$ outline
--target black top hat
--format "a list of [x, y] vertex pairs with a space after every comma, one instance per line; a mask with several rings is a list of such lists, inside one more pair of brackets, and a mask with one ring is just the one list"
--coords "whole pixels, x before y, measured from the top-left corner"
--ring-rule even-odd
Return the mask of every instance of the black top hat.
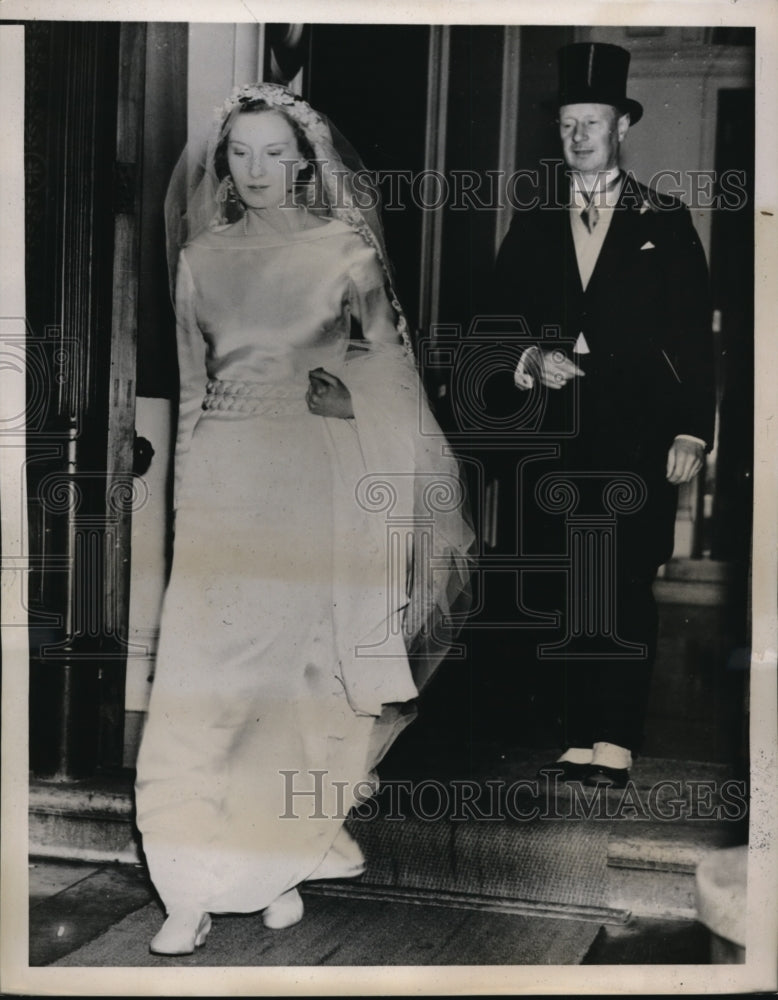
[[558, 106], [579, 103], [599, 103], [614, 106], [622, 113], [630, 113], [630, 124], [634, 124], [643, 116], [642, 104], [626, 97], [626, 87], [631, 53], [621, 47], [605, 43], [590, 42], [567, 45], [559, 50], [558, 57], [559, 85]]

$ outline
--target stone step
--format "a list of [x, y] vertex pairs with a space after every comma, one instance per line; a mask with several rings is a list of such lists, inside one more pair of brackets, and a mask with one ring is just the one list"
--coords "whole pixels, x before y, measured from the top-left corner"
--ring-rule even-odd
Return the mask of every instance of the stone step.
[[[552, 786], [552, 794], [535, 796], [522, 787], [513, 809], [522, 816], [444, 816], [433, 822], [409, 815], [400, 823], [381, 815], [366, 822], [348, 821], [369, 860], [367, 871], [349, 890], [372, 894], [457, 894], [477, 906], [509, 905], [527, 912], [550, 907], [556, 912], [589, 912], [594, 920], [609, 912], [616, 923], [626, 914], [694, 918], [694, 875], [697, 863], [711, 850], [744, 842], [745, 816], [738, 816], [732, 795], [728, 807], [719, 794], [724, 782], [732, 780], [723, 766], [641, 759], [633, 770], [634, 787], [593, 798], [592, 790]], [[125, 773], [70, 783], [33, 781], [30, 788], [29, 840], [32, 856], [98, 862], [138, 863], [143, 858], [134, 824], [130, 777]], [[516, 782], [518, 774], [534, 774], [534, 761], [507, 762], [503, 782]], [[650, 795], [660, 782], [672, 782], [665, 798]], [[533, 817], [531, 810], [538, 807], [547, 812]]]
[[719, 821], [688, 820], [671, 825], [659, 823], [637, 824], [622, 824], [612, 829], [608, 846], [608, 902], [613, 908], [628, 907], [633, 914], [641, 916], [695, 918], [695, 875], [697, 864], [712, 851], [741, 841], [743, 831], [737, 826]]
[[125, 773], [70, 782], [32, 780], [29, 790], [29, 840], [31, 856], [85, 861], [136, 864], [141, 860], [140, 844], [133, 820], [132, 779]]

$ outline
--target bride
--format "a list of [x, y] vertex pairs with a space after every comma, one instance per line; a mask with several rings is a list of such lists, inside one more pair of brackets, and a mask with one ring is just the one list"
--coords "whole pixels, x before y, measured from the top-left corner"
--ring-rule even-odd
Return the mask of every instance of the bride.
[[212, 913], [262, 911], [266, 927], [285, 928], [303, 917], [300, 882], [361, 874], [365, 858], [342, 824], [348, 808], [370, 791], [372, 769], [411, 715], [406, 708], [447, 650], [455, 615], [464, 606], [472, 535], [465, 517], [458, 469], [427, 406], [414, 363], [405, 318], [393, 291], [377, 212], [355, 198], [353, 150], [310, 105], [277, 84], [258, 84], [235, 89], [218, 113], [198, 183], [186, 183], [186, 157], [174, 175], [166, 205], [168, 229], [178, 261], [175, 285], [180, 391], [175, 467], [175, 541], [172, 574], [165, 598], [155, 679], [137, 766], [137, 822], [152, 879], [168, 915], [150, 946], [154, 954], [187, 954], [206, 940]]

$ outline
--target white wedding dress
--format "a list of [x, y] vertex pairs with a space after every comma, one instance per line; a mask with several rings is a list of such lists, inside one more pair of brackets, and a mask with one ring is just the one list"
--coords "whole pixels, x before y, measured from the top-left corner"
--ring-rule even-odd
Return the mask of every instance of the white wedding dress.
[[[409, 525], [424, 477], [451, 485], [458, 474], [426, 405], [415, 370], [400, 348], [381, 268], [372, 249], [344, 223], [333, 220], [295, 234], [246, 233], [239, 224], [202, 233], [182, 250], [176, 290], [181, 391], [176, 456], [175, 556], [165, 602], [149, 713], [137, 764], [137, 820], [150, 873], [166, 908], [216, 912], [257, 911], [316, 872], [377, 759], [400, 727], [390, 707], [418, 694], [402, 638], [409, 579], [420, 579], [420, 559], [407, 544]], [[342, 378], [352, 396], [354, 420], [336, 420], [310, 414], [305, 401], [309, 370], [320, 366]], [[472, 537], [456, 503], [425, 520], [425, 532], [434, 531], [432, 551], [456, 556], [467, 551]], [[363, 334], [353, 341], [354, 322]]]

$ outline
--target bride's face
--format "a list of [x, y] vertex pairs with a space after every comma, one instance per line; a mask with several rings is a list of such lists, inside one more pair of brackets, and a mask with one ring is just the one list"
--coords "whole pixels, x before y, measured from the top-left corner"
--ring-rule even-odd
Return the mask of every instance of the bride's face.
[[[291, 126], [283, 116], [271, 111], [243, 113], [237, 116], [230, 132], [227, 148], [228, 166], [238, 195], [247, 207], [257, 209], [277, 207], [284, 203], [291, 205], [290, 193], [295, 171], [306, 164], [301, 156], [296, 138]], [[300, 166], [287, 162], [296, 161]]]

